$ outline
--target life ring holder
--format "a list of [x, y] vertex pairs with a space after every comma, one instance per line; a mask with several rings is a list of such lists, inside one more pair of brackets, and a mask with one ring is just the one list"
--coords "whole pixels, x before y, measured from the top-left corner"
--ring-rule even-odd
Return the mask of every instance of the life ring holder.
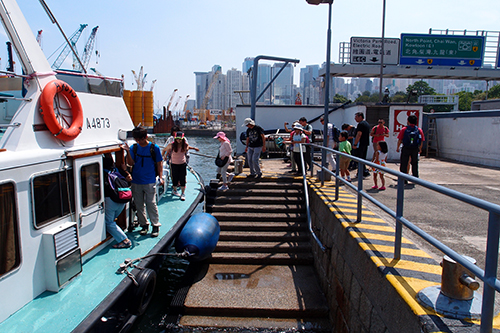
[[[83, 124], [83, 110], [79, 99], [73, 88], [66, 82], [59, 80], [53, 80], [46, 85], [43, 90], [39, 100], [39, 110], [46, 125], [50, 132], [57, 138], [64, 141], [69, 141], [73, 140], [81, 133]], [[60, 93], [65, 97], [71, 108], [72, 114], [72, 121], [70, 126], [66, 128], [60, 123], [54, 109], [54, 97]]]
[[133, 314], [138, 315], [142, 315], [146, 310], [148, 306], [152, 299], [154, 292], [156, 284], [156, 273], [153, 269], [145, 268], [136, 273], [135, 279], [138, 285], [133, 287], [132, 294], [130, 298], [130, 309]]

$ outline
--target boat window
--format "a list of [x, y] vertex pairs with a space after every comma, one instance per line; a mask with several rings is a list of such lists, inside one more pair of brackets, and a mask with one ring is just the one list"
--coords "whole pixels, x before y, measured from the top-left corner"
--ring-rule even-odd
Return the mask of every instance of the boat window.
[[16, 203], [15, 188], [12, 183], [7, 183], [3, 184], [0, 184], [0, 276], [11, 271], [20, 265], [20, 257], [19, 240], [17, 226], [17, 218]]
[[39, 228], [58, 218], [65, 216], [75, 211], [74, 198], [74, 181], [71, 169], [48, 174], [35, 177], [33, 183], [35, 221], [35, 227]]
[[98, 162], [93, 164], [85, 165], [81, 167], [81, 178], [82, 204], [83, 208], [85, 208], [99, 202], [101, 199], [100, 173], [100, 167]]

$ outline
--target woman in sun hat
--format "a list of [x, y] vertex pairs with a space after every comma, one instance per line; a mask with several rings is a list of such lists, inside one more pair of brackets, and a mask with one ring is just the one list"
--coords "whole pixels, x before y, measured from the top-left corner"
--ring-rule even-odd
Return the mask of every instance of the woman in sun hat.
[[230, 142], [225, 133], [221, 131], [216, 134], [213, 138], [218, 139], [221, 144], [219, 148], [219, 157], [222, 159], [228, 157], [227, 161], [223, 167], [217, 167], [217, 174], [222, 174], [222, 179], [223, 185], [217, 189], [223, 191], [228, 189], [227, 183], [233, 179], [234, 175], [233, 173], [227, 173], [227, 169], [229, 165], [233, 160], [231, 154], [232, 156], [232, 148]]

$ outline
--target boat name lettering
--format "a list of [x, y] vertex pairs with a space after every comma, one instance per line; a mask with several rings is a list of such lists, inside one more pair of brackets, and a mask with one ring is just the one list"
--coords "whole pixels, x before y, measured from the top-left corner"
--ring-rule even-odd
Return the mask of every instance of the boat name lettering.
[[93, 129], [110, 128], [110, 120], [111, 119], [102, 117], [100, 118], [86, 118], [87, 129]]

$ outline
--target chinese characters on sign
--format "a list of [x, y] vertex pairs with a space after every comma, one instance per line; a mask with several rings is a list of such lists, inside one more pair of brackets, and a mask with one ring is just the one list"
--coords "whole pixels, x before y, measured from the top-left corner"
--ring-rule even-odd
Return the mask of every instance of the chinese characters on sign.
[[[382, 46], [382, 38], [358, 37], [351, 37], [350, 46], [351, 64], [381, 64]], [[399, 52], [399, 39], [395, 38], [384, 38], [384, 64], [389, 64], [394, 65], [398, 64]]]
[[482, 65], [484, 50], [484, 36], [440, 35], [401, 34], [401, 41], [400, 64], [418, 65], [447, 66], [476, 67], [481, 67]]

